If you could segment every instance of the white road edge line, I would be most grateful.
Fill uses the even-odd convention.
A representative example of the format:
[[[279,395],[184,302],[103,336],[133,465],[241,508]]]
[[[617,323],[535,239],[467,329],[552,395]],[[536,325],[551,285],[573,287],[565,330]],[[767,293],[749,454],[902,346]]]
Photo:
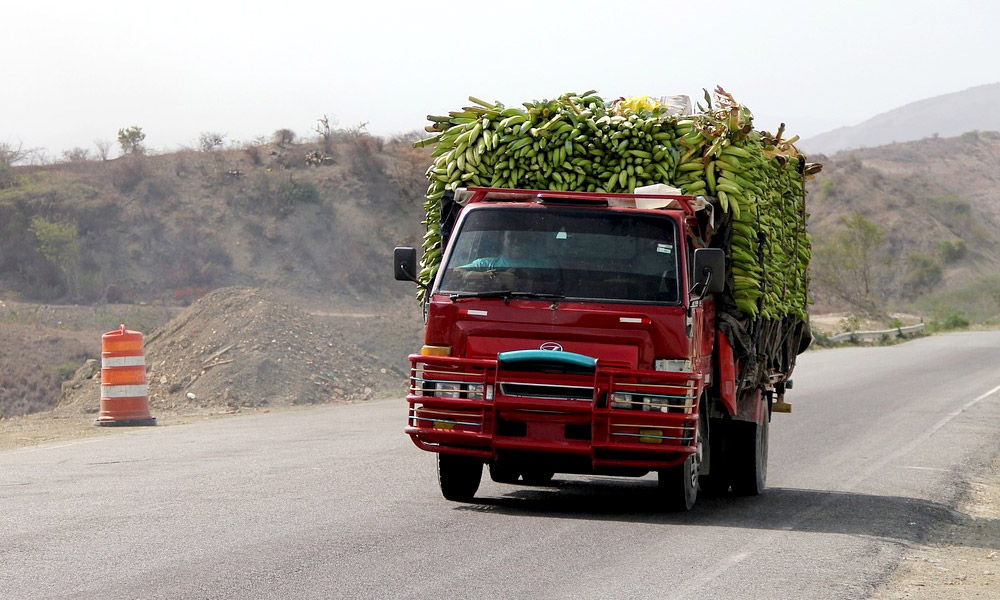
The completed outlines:
[[[880,472],[889,464],[921,444],[957,417],[980,402],[1000,391],[999,385],[973,399],[947,415],[928,429],[905,445],[900,447],[876,462],[869,464],[869,468],[861,471],[858,476],[846,483],[845,490],[852,490],[864,480]]]

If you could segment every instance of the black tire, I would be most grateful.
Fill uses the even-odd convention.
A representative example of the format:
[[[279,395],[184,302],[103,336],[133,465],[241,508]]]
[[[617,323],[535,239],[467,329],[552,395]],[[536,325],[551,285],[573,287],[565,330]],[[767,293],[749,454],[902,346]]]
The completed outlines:
[[[535,468],[531,468],[523,471],[521,475],[524,483],[528,485],[536,486],[540,486],[549,484],[554,476],[554,471]]]
[[[707,415],[703,404],[698,423],[696,452],[690,456],[680,465],[667,469],[658,472],[658,484],[660,495],[667,510],[675,512],[689,511],[693,508],[697,500],[701,481],[701,466],[704,460],[710,457],[705,455],[708,450],[709,437]]]
[[[767,415],[761,425],[748,422],[732,422],[733,430],[732,442],[735,447],[732,480],[732,489],[734,494],[744,496],[756,496],[763,492],[766,486],[769,428]]]
[[[696,502],[699,489],[697,471],[697,460],[696,456],[691,456],[678,466],[658,471],[658,486],[660,495],[666,509],[673,512],[681,512],[691,510]]]
[[[710,419],[710,423],[706,455],[703,459],[703,465],[708,464],[708,475],[699,475],[699,486],[702,494],[708,496],[722,496],[728,492],[730,485],[730,475],[727,463],[728,441],[730,421],[724,419]]]
[[[439,486],[444,497],[449,500],[459,502],[466,502],[471,500],[477,491],[481,481],[483,466],[483,460],[468,456],[437,453],[437,469]]]
[[[520,473],[515,469],[493,461],[489,463],[489,471],[490,477],[494,482],[506,484],[513,484],[517,483],[520,477]]]

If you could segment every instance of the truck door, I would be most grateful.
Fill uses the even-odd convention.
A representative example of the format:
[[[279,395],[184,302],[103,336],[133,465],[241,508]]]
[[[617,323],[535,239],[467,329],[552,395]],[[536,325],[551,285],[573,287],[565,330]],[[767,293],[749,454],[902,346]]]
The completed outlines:
[[[711,383],[712,361],[712,353],[714,348],[715,332],[715,316],[714,297],[710,295],[702,295],[699,290],[692,290],[695,279],[695,275],[693,271],[694,259],[694,249],[699,245],[692,234],[688,233],[685,237],[685,244],[684,255],[686,263],[685,271],[687,278],[684,290],[687,296],[688,308],[687,314],[690,343],[690,356],[692,371],[706,374],[706,384]]]

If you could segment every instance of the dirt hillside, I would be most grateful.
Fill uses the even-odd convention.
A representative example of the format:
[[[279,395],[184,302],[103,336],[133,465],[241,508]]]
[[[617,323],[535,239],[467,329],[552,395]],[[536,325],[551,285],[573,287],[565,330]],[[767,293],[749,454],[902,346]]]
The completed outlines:
[[[332,322],[306,313],[283,302],[275,293],[254,288],[228,287],[207,294],[164,325],[147,334],[144,340],[150,408],[153,416],[232,412],[248,407],[274,407],[365,400],[384,393],[403,393],[406,379],[398,361],[387,361],[361,349],[346,338]],[[99,363],[84,367],[65,386],[53,416],[95,413],[99,410]]]

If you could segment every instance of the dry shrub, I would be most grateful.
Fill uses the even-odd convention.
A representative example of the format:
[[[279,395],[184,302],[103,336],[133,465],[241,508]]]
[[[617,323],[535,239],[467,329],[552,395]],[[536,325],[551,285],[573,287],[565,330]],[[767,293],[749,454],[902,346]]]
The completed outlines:
[[[147,166],[144,157],[137,155],[124,157],[117,162],[115,170],[113,174],[113,183],[116,188],[125,193],[132,193],[145,178],[147,174]]]
[[[347,146],[355,170],[359,175],[366,176],[380,175],[384,173],[385,167],[384,161],[378,155],[384,150],[384,139],[380,137],[366,134],[360,134],[349,139]]]
[[[261,145],[251,144],[243,148],[252,165],[258,166],[262,163],[263,155],[263,150]]]

